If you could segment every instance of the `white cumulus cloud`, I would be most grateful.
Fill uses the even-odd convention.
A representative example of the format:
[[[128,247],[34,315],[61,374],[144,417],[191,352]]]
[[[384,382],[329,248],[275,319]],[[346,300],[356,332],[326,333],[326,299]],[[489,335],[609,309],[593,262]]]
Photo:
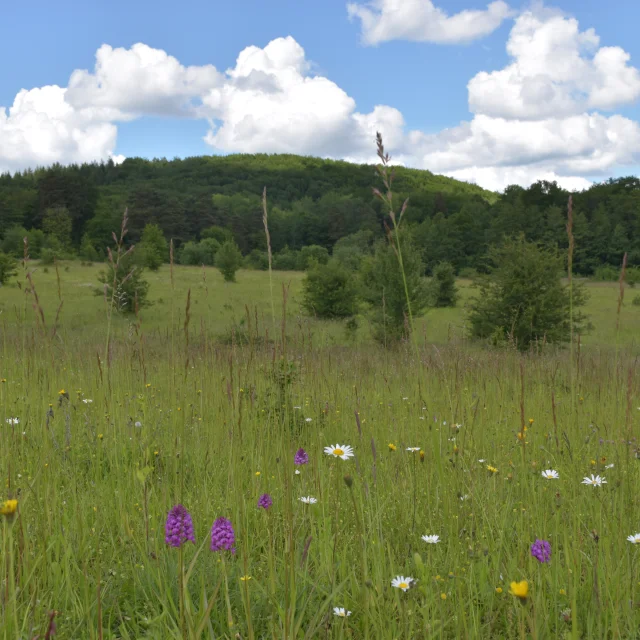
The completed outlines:
[[[484,10],[464,10],[449,16],[443,9],[436,7],[431,0],[374,0],[366,4],[347,3],[348,17],[361,20],[362,38],[364,43],[370,45],[397,39],[448,44],[467,43],[487,35],[496,30],[513,12],[503,0],[492,1]]]
[[[640,127],[638,122],[611,111],[619,106],[632,103],[640,98],[639,73],[624,50],[614,46],[602,46],[593,28],[581,32],[575,19],[543,8],[522,12],[515,20],[506,45],[510,60],[503,69],[478,73],[468,84],[471,119],[433,134],[409,129],[397,107],[380,104],[368,112],[359,111],[355,99],[330,79],[314,72],[302,46],[292,36],[277,38],[262,47],[250,46],[240,51],[233,66],[222,73],[212,65],[186,66],[163,51],[137,43],[129,49],[98,48],[94,71],[76,70],[71,75],[68,88],[51,86],[19,91],[10,109],[0,108],[0,171],[41,165],[111,159],[120,163],[124,158],[116,153],[117,123],[151,115],[198,118],[211,124],[204,140],[215,150],[227,152],[285,152],[376,163],[375,132],[381,130],[386,148],[396,164],[428,169],[499,191],[513,182],[526,186],[539,179],[554,180],[567,188],[585,188],[593,176],[605,177],[621,167],[640,164]]]
[[[570,116],[591,109],[611,110],[621,105],[635,101],[640,97],[640,72],[629,64],[630,56],[619,47],[599,47],[599,38],[592,28],[580,33],[577,20],[545,11],[534,12],[529,11],[518,17],[510,34],[506,49],[513,62],[503,69],[491,72],[481,72],[469,81],[469,107],[472,112],[498,117],[529,119]]]

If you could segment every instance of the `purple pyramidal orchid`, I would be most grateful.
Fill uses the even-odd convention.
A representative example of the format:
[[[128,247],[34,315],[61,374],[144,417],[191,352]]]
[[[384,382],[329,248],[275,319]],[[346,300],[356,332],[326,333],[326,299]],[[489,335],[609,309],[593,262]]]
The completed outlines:
[[[540,563],[546,563],[550,561],[551,555],[551,547],[549,542],[545,540],[536,539],[535,543],[532,544],[531,549],[531,555],[537,559]]]
[[[272,506],[273,501],[271,497],[268,493],[266,493],[261,495],[258,501],[257,507],[260,508],[267,510]]]
[[[171,509],[168,514],[165,527],[165,543],[174,547],[181,547],[187,540],[195,544],[195,539],[191,515],[183,505],[178,504]]]
[[[211,530],[211,539],[210,550],[213,551],[229,550],[235,554],[235,547],[233,546],[235,542],[235,536],[232,524],[229,520],[223,517],[219,517],[214,523]]]
[[[303,465],[308,463],[309,459],[308,455],[304,449],[300,447],[297,451],[294,457],[294,465]]]

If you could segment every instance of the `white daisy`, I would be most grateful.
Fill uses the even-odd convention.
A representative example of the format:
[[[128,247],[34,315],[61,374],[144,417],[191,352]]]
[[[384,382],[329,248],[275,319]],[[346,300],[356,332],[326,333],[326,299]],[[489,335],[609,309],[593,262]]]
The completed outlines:
[[[607,483],[604,477],[600,477],[599,475],[595,476],[591,473],[591,477],[585,477],[582,482],[582,484],[589,485],[596,487],[596,486],[600,486]]]
[[[478,462],[480,463],[484,463],[487,461],[484,459],[478,459]]]
[[[317,503],[317,499],[313,497],[309,496],[305,496],[307,497],[300,497],[299,500],[304,503],[307,504],[313,504]]]
[[[430,544],[436,544],[440,541],[439,536],[440,535],[422,535],[422,540]]]
[[[305,418],[305,421],[308,423],[312,421],[312,418]]]
[[[420,451],[420,447],[407,447],[407,449],[406,450],[410,452],[416,452]]]
[[[555,470],[549,469],[544,471],[543,471],[541,475],[545,478],[548,479],[559,479],[559,475],[557,471]]]
[[[93,403],[93,400],[91,399],[86,399],[86,398],[82,400],[84,404],[89,404]]]
[[[393,587],[401,589],[405,592],[411,587],[414,580],[412,577],[397,576],[397,577],[393,579],[391,583]]]
[[[325,454],[340,458],[346,460],[354,456],[353,450],[351,446],[347,445],[341,445],[337,444],[335,445],[331,445],[324,448]]]
[[[300,475],[301,472],[300,471],[296,469],[295,471],[295,475]]]
[[[605,466],[605,470],[606,469],[614,468],[614,463],[612,463],[610,464]]]
[[[467,494],[460,496],[460,500],[463,501],[467,500],[471,497]]]
[[[636,534],[628,536],[626,540],[630,542],[633,544],[640,544],[640,533],[636,533]]]
[[[7,418],[6,421],[7,424],[12,424],[14,425],[19,424],[19,419],[16,417],[12,418]]]
[[[341,617],[346,617],[350,616],[352,612],[347,610],[343,607],[334,607],[333,609],[334,615]]]

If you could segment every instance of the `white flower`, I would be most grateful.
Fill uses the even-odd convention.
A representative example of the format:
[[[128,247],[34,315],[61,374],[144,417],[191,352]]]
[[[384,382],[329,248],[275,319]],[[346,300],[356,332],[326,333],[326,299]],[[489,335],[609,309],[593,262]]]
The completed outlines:
[[[456,429],[459,430],[462,426],[462,424],[456,423],[452,426]]]
[[[312,421],[312,418],[308,418],[310,417],[306,418],[305,417],[305,421],[308,423]]]
[[[585,477],[582,482],[582,484],[589,485],[596,487],[596,486],[600,486],[607,483],[607,482],[603,476],[602,479],[599,475],[595,476],[591,473],[591,477]]]
[[[296,410],[300,410],[301,408],[301,406],[294,406],[293,408]]]
[[[605,466],[605,470],[606,469],[614,468],[614,463],[612,463],[610,464]]]
[[[478,459],[478,462],[480,463],[484,463],[487,461],[484,459]]]
[[[460,500],[463,501],[467,500],[471,497],[467,494],[460,496]]]
[[[439,536],[440,535],[422,535],[422,540],[430,544],[436,544],[440,541]]]
[[[411,577],[398,576],[393,579],[391,583],[393,587],[401,589],[405,592],[409,589],[414,581],[415,580]]]
[[[408,397],[403,397],[402,400],[405,401],[409,399]]]
[[[135,423],[135,427],[137,428],[141,428],[142,427],[142,423],[140,421],[136,421]]]
[[[317,503],[317,499],[313,497],[309,496],[305,496],[307,497],[300,497],[299,500],[304,503],[307,504],[313,504]]]
[[[416,452],[420,451],[420,447],[407,447],[407,449],[406,450],[410,452]]]
[[[295,475],[300,475],[301,472],[299,472],[301,471],[296,469],[295,471]]]
[[[636,533],[636,534],[628,536],[627,540],[633,544],[640,544],[640,533]]]
[[[337,444],[335,445],[331,445],[324,448],[325,454],[340,458],[346,460],[354,456],[353,450],[351,446],[347,445],[341,445]]]
[[[89,404],[93,403],[93,400],[91,399],[86,399],[86,398],[82,400],[84,404]]]
[[[352,612],[347,610],[343,607],[334,607],[333,609],[334,615],[341,617],[346,617],[350,616]]]
[[[559,475],[557,471],[555,470],[549,469],[544,471],[543,471],[541,475],[545,478],[548,479],[559,479]]]
[[[14,425],[19,424],[19,419],[16,417],[12,418],[7,418],[6,421],[7,424],[12,424]]]

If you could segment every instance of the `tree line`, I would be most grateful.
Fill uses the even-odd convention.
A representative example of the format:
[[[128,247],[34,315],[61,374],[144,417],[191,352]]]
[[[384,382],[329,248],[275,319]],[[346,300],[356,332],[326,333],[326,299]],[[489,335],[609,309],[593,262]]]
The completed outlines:
[[[353,251],[370,253],[377,239],[384,237],[384,207],[370,189],[377,179],[374,166],[290,155],[243,154],[169,160],[128,159],[116,166],[113,162],[51,167],[0,176],[0,251],[21,258],[26,235],[31,258],[78,257],[89,260],[103,260],[126,207],[129,213],[128,243],[140,243],[145,227],[155,225],[166,239],[173,239],[176,261],[186,264],[215,264],[215,252],[229,240],[242,252],[244,266],[267,269],[267,250],[263,224],[261,194],[266,184],[269,198],[269,221],[274,269],[307,269],[311,260],[324,261],[329,255],[342,254],[345,260],[358,260]],[[424,171],[395,167],[394,207],[410,198],[404,221],[420,252],[426,276],[431,274],[438,263],[449,262],[457,274],[485,270],[490,249],[501,244],[504,237],[523,235],[529,241],[560,250],[567,250],[566,205],[569,193],[554,183],[539,181],[526,189],[513,185],[499,195],[472,185]],[[626,251],[629,266],[640,265],[640,178],[628,177],[609,180],[574,195],[575,273],[588,276],[608,266],[617,270]]]

